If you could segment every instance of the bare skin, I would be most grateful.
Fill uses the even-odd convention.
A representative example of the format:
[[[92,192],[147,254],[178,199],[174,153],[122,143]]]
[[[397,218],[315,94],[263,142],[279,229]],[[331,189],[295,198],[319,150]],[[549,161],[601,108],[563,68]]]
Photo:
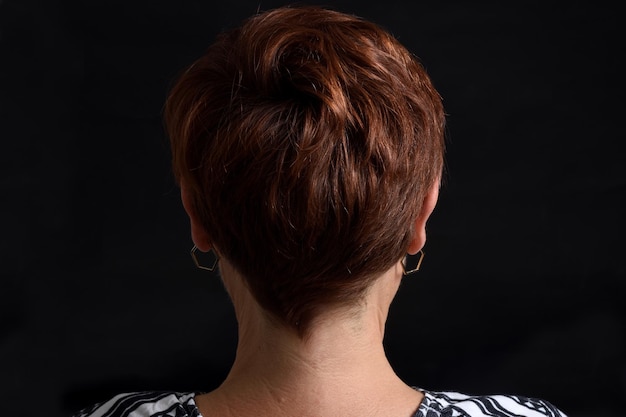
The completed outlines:
[[[220,261],[220,271],[226,288],[233,302],[238,323],[239,337],[235,360],[225,381],[216,390],[194,397],[203,417],[294,417],[409,417],[414,415],[424,395],[403,382],[391,367],[384,350],[383,341],[388,310],[402,280],[402,268],[400,261],[378,278],[358,305],[347,306],[327,310],[314,320],[310,337],[301,340],[294,331],[279,324],[258,305],[237,272],[224,257]],[[421,213],[415,224],[415,237],[407,249],[408,253],[417,253],[425,244],[425,224],[437,201],[437,185],[426,199]],[[199,249],[207,251],[211,248],[210,241],[190,211],[183,188],[183,203],[190,215],[194,242]]]

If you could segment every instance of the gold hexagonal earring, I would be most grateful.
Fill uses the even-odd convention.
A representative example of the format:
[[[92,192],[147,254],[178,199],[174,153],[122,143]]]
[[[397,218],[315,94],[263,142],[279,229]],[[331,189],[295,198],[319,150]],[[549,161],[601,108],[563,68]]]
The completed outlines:
[[[424,253],[422,249],[415,255],[406,255],[402,262],[401,262],[403,270],[403,276],[407,276],[416,272],[419,271],[422,262],[424,257]],[[411,266],[407,265],[410,260]]]
[[[197,256],[196,252],[198,249],[195,244],[190,251],[190,252],[194,262],[197,268],[204,270],[206,270],[212,272],[214,271],[217,265],[219,260],[219,256],[212,250],[208,251],[212,255],[214,259],[208,263],[212,266],[205,266],[200,263]]]

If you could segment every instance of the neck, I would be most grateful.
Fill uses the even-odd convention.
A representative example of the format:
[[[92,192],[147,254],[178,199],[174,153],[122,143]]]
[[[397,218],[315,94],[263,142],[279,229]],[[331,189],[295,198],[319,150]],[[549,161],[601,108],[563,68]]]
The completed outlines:
[[[274,386],[282,385],[292,388],[300,384],[310,387],[311,382],[354,381],[354,377],[371,371],[377,374],[388,367],[383,345],[385,310],[371,311],[364,306],[366,311],[355,313],[337,311],[329,312],[323,317],[318,317],[314,322],[309,335],[303,339],[299,338],[293,330],[287,328],[268,317],[266,312],[260,310],[256,304],[247,304],[253,308],[238,309],[239,337],[236,358],[227,381],[245,379],[257,374]]]
[[[248,398],[253,403],[275,408],[273,414],[307,415],[350,415],[362,408],[367,409],[368,415],[375,415],[372,410],[380,409],[382,414],[388,414],[395,406],[407,408],[410,416],[417,407],[422,394],[407,386],[396,374],[390,365],[383,347],[384,330],[389,307],[400,282],[401,272],[397,267],[391,269],[374,283],[359,305],[348,310],[331,309],[315,319],[309,336],[302,339],[292,330],[276,322],[257,304],[244,286],[231,283],[238,278],[230,275],[233,271],[226,264],[221,271],[234,303],[239,327],[239,339],[235,361],[227,378],[214,394],[225,400]],[[338,404],[346,409],[338,414]]]

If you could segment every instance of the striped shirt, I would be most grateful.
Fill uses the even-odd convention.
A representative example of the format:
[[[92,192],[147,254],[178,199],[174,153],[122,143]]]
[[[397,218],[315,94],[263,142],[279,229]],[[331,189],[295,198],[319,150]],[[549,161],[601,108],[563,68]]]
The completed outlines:
[[[429,391],[417,388],[425,395],[413,417],[567,417],[564,413],[548,402],[544,400],[512,395],[494,395],[472,396],[456,392],[439,392]],[[101,402],[75,413],[71,417],[203,417],[194,401],[195,393],[146,391],[120,394],[107,401]]]

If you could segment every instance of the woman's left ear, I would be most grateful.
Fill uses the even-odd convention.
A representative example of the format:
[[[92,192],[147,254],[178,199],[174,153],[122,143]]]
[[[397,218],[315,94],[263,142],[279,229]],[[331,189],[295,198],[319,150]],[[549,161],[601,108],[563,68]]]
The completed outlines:
[[[415,221],[414,228],[414,235],[407,249],[408,254],[413,255],[419,252],[424,247],[426,240],[426,224],[436,205],[439,193],[440,181],[436,181],[430,189],[424,199],[421,211],[418,217]]]
[[[212,248],[208,234],[202,226],[197,216],[190,196],[187,187],[181,183],[181,198],[183,206],[190,219],[192,240],[198,249],[203,252],[209,252]]]

